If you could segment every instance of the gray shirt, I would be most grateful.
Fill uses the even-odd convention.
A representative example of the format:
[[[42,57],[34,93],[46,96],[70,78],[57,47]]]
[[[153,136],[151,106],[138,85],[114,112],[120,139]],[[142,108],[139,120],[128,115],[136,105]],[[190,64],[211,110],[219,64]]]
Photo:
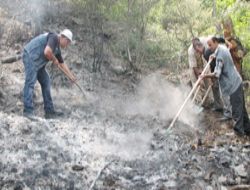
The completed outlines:
[[[214,72],[216,77],[219,79],[220,87],[223,95],[232,95],[237,89],[242,82],[242,78],[241,77],[237,71],[234,65],[231,55],[229,51],[225,46],[221,45],[220,44],[215,52],[216,60],[216,64]]]

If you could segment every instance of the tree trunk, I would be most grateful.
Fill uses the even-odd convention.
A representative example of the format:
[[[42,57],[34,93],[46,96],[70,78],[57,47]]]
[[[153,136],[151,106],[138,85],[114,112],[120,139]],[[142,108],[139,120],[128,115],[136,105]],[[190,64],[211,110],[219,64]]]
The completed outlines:
[[[222,22],[224,33],[224,37],[226,38],[230,38],[228,37],[234,36],[235,32],[234,34],[233,23],[231,17],[228,16],[228,17],[223,20]]]
[[[213,7],[212,16],[215,17],[217,16],[216,1],[216,0],[213,0]]]

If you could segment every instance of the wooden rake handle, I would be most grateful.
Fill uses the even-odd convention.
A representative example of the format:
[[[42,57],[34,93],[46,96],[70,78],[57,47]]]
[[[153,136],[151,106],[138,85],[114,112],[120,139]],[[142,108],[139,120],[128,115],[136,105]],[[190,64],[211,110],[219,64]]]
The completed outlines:
[[[198,79],[194,85],[191,91],[187,97],[186,98],[184,102],[181,106],[174,118],[170,124],[167,130],[168,131],[169,131],[173,128],[174,124],[178,118],[183,109],[190,98],[194,92],[196,88],[197,88],[199,84],[202,79],[200,78],[198,78]],[[209,67],[212,60],[210,60],[206,65],[201,74],[202,75],[204,75],[207,70]]]
[[[85,93],[78,83],[76,81],[72,80],[70,76],[69,77],[68,73],[66,73],[59,65],[58,67],[65,75],[65,76],[77,86],[83,94],[84,96],[85,97],[86,97]]]
[[[192,99],[192,104],[194,102],[197,96],[199,91],[200,91],[201,86],[199,85],[196,90]]]

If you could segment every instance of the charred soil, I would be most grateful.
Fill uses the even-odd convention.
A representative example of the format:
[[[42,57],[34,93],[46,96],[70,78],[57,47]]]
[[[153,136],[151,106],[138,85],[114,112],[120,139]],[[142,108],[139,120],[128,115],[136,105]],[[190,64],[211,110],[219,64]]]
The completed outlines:
[[[65,116],[60,118],[45,120],[43,114],[43,101],[39,84],[35,88],[34,100],[35,112],[38,117],[36,121],[32,121],[22,116],[22,94],[24,82],[24,70],[21,60],[9,65],[0,65],[0,185],[0,189],[55,189],[86,190],[90,189],[115,190],[148,190],[189,189],[250,189],[250,174],[250,145],[248,137],[237,137],[233,132],[231,122],[218,122],[220,114],[206,110],[198,114],[192,111],[192,104],[190,103],[174,127],[171,133],[167,133],[167,127],[185,97],[184,89],[188,91],[189,87],[169,83],[165,76],[159,73],[147,75],[135,73],[118,73],[113,70],[117,66],[110,51],[105,52],[101,72],[92,72],[91,64],[93,60],[91,53],[89,34],[83,26],[71,19],[62,22],[60,15],[43,22],[42,29],[48,29],[57,30],[55,24],[61,29],[67,26],[72,27],[77,38],[83,40],[78,42],[63,53],[65,60],[76,74],[80,85],[86,92],[86,97],[57,70],[49,64],[47,68],[51,76],[53,86],[52,91],[54,102],[56,109],[64,112]],[[10,38],[5,32],[14,30],[17,25],[4,25],[3,34],[1,39],[0,54],[2,58],[22,50],[25,41]],[[6,14],[0,14],[2,22],[8,21],[12,23],[12,12],[7,1],[3,1],[0,11],[5,10]],[[16,20],[23,33],[28,28],[27,23]],[[52,6],[63,6],[56,2]],[[69,7],[64,13],[70,14]],[[28,40],[28,35],[21,38]]]

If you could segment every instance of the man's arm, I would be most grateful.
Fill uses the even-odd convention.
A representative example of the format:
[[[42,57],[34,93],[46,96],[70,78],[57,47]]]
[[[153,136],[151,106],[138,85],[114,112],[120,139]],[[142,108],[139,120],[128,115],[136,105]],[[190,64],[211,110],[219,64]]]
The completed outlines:
[[[213,73],[201,75],[200,78],[204,79],[207,78],[219,78],[221,74],[223,66],[223,63],[222,58],[221,60],[220,58],[216,60],[216,65],[215,69]]]
[[[44,50],[44,54],[47,59],[51,61],[53,62],[51,63],[58,65],[59,63],[58,59],[57,59],[53,53],[53,52],[50,46],[48,45],[47,45]]]
[[[47,45],[45,48],[44,53],[45,57],[49,60],[53,62],[53,64],[57,65],[73,82],[76,81],[76,77],[74,75],[70,70],[66,64],[64,63],[59,63],[59,61],[53,53],[53,52],[50,46]]]

